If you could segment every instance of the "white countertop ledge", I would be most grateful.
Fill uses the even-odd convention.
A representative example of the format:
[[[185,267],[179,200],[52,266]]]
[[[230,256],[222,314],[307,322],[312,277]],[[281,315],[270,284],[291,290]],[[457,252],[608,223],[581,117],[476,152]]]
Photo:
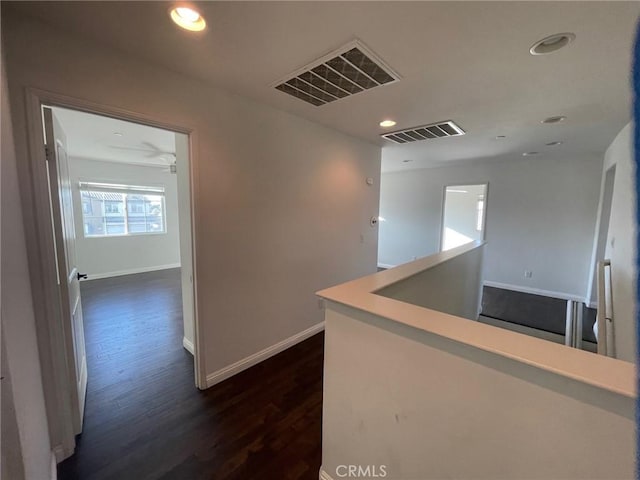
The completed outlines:
[[[317,295],[329,301],[344,305],[495,354],[624,396],[632,398],[636,397],[635,365],[631,363],[568,347],[548,341],[385,297],[375,293],[383,288],[441,264],[452,258],[482,246],[484,242],[473,242],[446,252],[442,252],[387,270],[319,291]]]

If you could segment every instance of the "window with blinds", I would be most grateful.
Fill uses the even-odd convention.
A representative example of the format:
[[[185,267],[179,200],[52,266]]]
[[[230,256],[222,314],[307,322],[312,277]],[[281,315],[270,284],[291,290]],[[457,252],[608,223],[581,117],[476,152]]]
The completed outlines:
[[[85,237],[95,237],[149,234],[166,234],[165,197],[165,187],[84,182],[80,182],[80,196],[82,205],[83,231]]]

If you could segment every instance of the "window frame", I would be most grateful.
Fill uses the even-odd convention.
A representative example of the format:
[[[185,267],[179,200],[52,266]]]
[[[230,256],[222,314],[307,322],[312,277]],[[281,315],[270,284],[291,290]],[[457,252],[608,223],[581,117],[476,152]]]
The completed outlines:
[[[79,191],[81,207],[82,229],[82,235],[84,239],[106,238],[157,235],[164,235],[168,234],[167,227],[166,202],[165,195],[166,191],[164,186],[158,185],[136,185],[81,181],[79,184]],[[160,202],[162,230],[158,231],[130,232],[129,219],[130,219],[128,195],[159,197]],[[93,213],[95,209],[91,206],[91,214],[86,214],[84,210],[83,193],[100,193],[104,194],[108,193],[121,195],[122,212],[117,215],[123,217],[124,233],[115,233],[111,234],[107,233],[107,224],[106,220],[108,216],[104,206],[107,200],[102,199],[103,208],[102,215],[96,215]],[[86,218],[101,218],[104,229],[104,233],[100,234],[87,234],[86,229]],[[147,229],[148,217],[145,206],[149,199],[142,200],[144,213],[142,217]]]

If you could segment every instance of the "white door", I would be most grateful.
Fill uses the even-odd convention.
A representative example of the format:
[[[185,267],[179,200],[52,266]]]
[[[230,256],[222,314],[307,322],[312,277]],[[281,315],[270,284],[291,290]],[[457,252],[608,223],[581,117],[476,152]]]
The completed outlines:
[[[87,382],[87,367],[82,310],[79,280],[83,275],[79,273],[76,263],[75,244],[75,234],[72,197],[72,187],[69,175],[69,168],[66,144],[66,137],[51,108],[43,107],[46,148],[47,167],[50,187],[50,202],[53,225],[60,298],[60,308],[63,321],[69,371],[73,384],[71,395],[72,414],[75,434],[81,433],[82,428]]]

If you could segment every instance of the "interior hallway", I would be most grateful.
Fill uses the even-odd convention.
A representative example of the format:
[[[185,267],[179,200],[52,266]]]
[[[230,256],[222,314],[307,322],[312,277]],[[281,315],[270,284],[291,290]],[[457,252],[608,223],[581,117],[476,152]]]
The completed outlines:
[[[203,392],[195,388],[192,356],[182,347],[180,269],[173,269],[85,282],[81,283],[89,375],[83,433],[77,440],[76,454],[58,466],[60,480],[127,479],[317,479],[321,458],[321,432],[323,335],[319,334],[272,358]]]

